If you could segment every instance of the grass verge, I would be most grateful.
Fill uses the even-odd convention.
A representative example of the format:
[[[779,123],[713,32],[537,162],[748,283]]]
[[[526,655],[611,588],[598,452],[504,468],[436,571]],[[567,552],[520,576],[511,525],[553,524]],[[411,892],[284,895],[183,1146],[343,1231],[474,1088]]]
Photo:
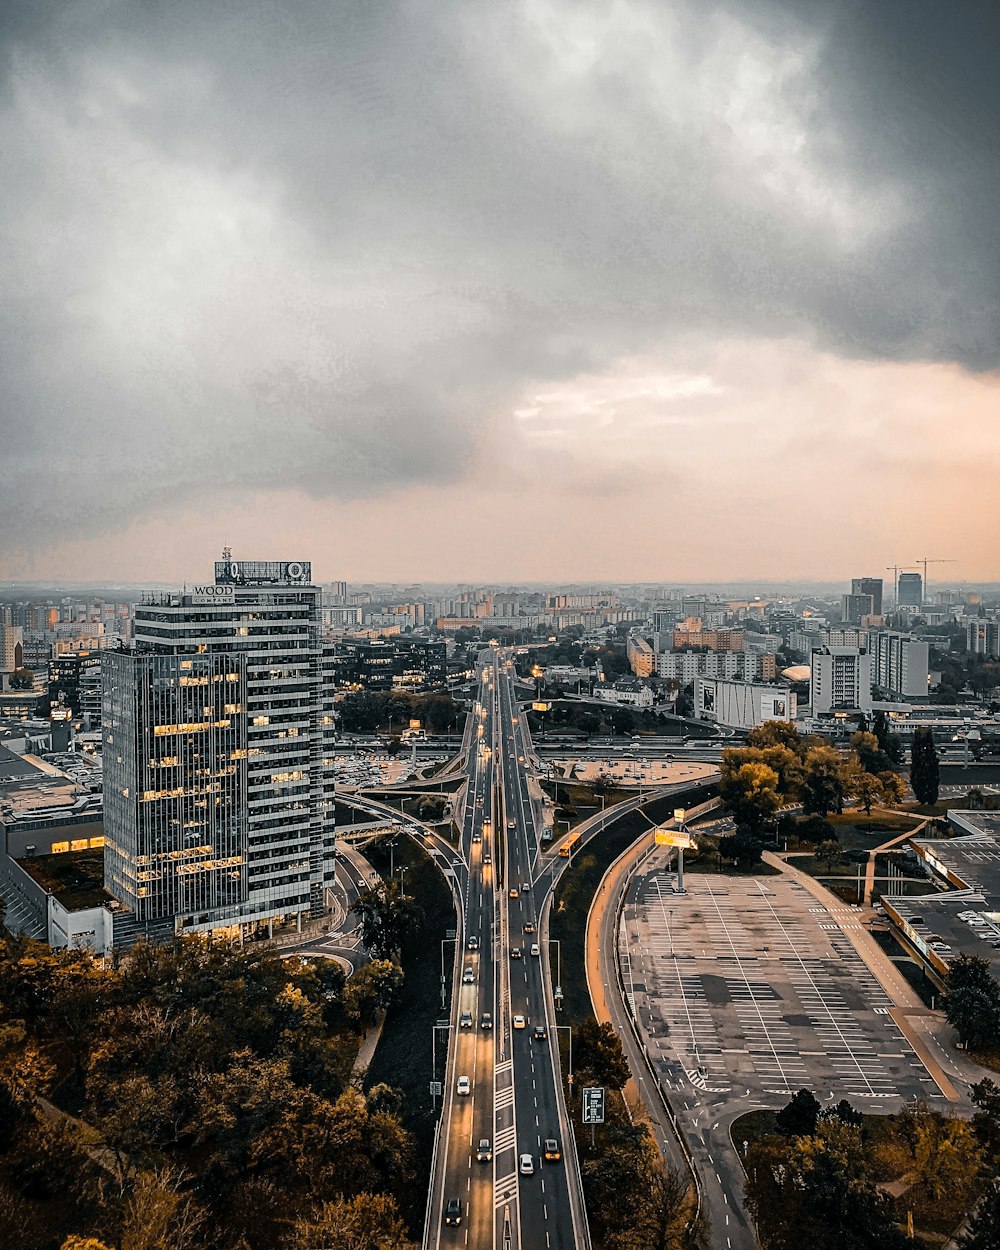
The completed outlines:
[[[550,937],[559,941],[559,948],[551,948],[551,976],[556,977],[555,949],[561,950],[561,983],[564,995],[562,1017],[566,1024],[577,1025],[593,1015],[592,1007],[586,980],[584,947],[587,918],[596,892],[605,871],[616,858],[654,825],[670,818],[675,808],[690,799],[687,794],[677,794],[648,803],[642,810],[631,810],[612,822],[575,855],[556,889],[550,919]]]
[[[406,889],[419,899],[427,918],[419,938],[403,958],[404,983],[399,999],[387,1013],[381,1037],[365,1079],[366,1089],[382,1082],[401,1090],[404,1096],[403,1123],[414,1139],[413,1179],[403,1195],[402,1206],[412,1236],[422,1235],[433,1144],[435,1117],[431,1106],[432,1032],[434,1023],[448,1014],[440,1009],[440,942],[457,925],[452,896],[445,880],[425,852],[406,838],[400,838],[395,846],[395,866],[406,865]],[[374,843],[367,852],[372,864],[381,871],[388,871],[389,853],[385,844]],[[444,1070],[447,1032],[438,1034],[438,1077]],[[451,946],[445,948],[446,971],[450,971]],[[450,998],[450,974],[445,988]]]

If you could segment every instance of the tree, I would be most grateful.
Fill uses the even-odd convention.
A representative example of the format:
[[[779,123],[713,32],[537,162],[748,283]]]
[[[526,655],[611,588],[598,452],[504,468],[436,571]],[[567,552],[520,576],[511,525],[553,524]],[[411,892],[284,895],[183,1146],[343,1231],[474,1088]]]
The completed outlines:
[[[725,778],[720,786],[720,793],[732,812],[737,828],[746,835],[759,836],[780,805],[780,797],[778,791],[778,774],[765,764],[756,762],[741,763],[736,771]]]
[[[763,750],[772,747],[782,747],[790,750],[801,758],[805,756],[805,740],[795,726],[785,721],[770,720],[750,730],[747,735],[747,743],[749,747]]]
[[[718,844],[718,852],[723,859],[734,862],[741,871],[749,871],[760,859],[761,847],[759,841],[743,832],[738,833],[720,838]]]
[[[903,754],[902,741],[898,735],[891,732],[889,719],[884,711],[878,711],[874,716],[872,728],[879,745],[879,749],[889,758],[893,765],[897,765],[901,762]]]
[[[882,797],[884,788],[878,776],[862,767],[860,763],[852,761],[844,770],[843,777],[847,795],[863,808],[867,817],[870,817],[872,808]]]
[[[939,792],[939,766],[937,753],[931,728],[927,726],[919,726],[914,731],[911,754],[910,782],[915,796],[918,802],[925,805],[933,805],[937,800]]]
[[[31,670],[23,667],[15,670],[10,676],[9,685],[11,690],[18,691],[26,691],[32,689],[34,676]]]
[[[359,918],[359,927],[363,944],[375,956],[383,958],[405,949],[407,943],[419,933],[424,921],[423,909],[412,898],[404,897],[399,884],[394,880],[388,882],[384,880],[360,893],[351,909]]]
[[[621,1042],[610,1023],[599,1023],[591,1016],[576,1029],[574,1037],[574,1065],[576,1070],[588,1073],[596,1083],[620,1091],[629,1079],[630,1073]]]
[[[824,1117],[835,1117],[843,1124],[859,1127],[863,1124],[863,1115],[855,1109],[847,1099],[841,1099],[831,1110],[820,1113]]]
[[[206,1215],[186,1191],[186,1181],[183,1173],[175,1169],[163,1168],[142,1174],[137,1177],[126,1205],[125,1216],[119,1250],[194,1250],[203,1244],[202,1237]]]
[[[976,1050],[995,1047],[1000,1041],[1000,985],[991,974],[989,963],[981,957],[962,954],[951,961],[945,980],[945,1008],[947,1021],[957,1030],[961,1042],[969,1049]]]
[[[903,801],[906,792],[905,783],[896,771],[889,770],[879,774],[879,779],[882,785],[882,801],[888,805],[898,804]]]
[[[819,864],[823,866],[829,874],[835,867],[843,865],[845,858],[844,852],[837,840],[831,839],[819,844],[815,851],[815,857]]]
[[[387,1009],[402,988],[403,972],[397,965],[388,960],[374,959],[360,969],[348,980],[344,993],[345,1007],[349,1015],[364,1027],[372,1022],[377,1011]]]
[[[777,1114],[775,1124],[779,1133],[789,1137],[813,1135],[816,1131],[821,1105],[810,1090],[801,1088]]]
[[[320,1204],[309,1219],[296,1220],[291,1237],[284,1243],[285,1250],[356,1250],[404,1250],[412,1245],[394,1199],[384,1194],[361,1193],[350,1199],[340,1198]]]
[[[756,1223],[761,1246],[766,1250],[901,1250],[910,1244],[895,1226],[889,1200],[878,1191],[869,1151],[859,1129],[832,1117],[819,1120],[814,1134],[797,1136],[787,1142],[766,1141],[754,1145],[747,1157],[745,1193],[747,1206]]]
[[[830,812],[842,813],[845,791],[841,757],[835,748],[828,745],[817,745],[808,750],[805,757],[804,797],[803,801],[804,811],[825,817]]]
[[[1000,1250],[1000,1179],[993,1179],[990,1183],[969,1221],[965,1230],[958,1240],[959,1250]]]
[[[970,1093],[977,1110],[973,1116],[972,1123],[981,1146],[988,1166],[995,1172],[1000,1172],[1000,1087],[991,1078],[986,1078],[971,1087]]]

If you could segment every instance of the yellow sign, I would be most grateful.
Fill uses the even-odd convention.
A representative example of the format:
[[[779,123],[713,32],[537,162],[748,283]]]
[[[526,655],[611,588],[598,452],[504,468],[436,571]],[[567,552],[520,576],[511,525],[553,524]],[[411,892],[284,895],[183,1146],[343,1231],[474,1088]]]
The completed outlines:
[[[421,729],[421,721],[418,719],[409,719],[409,729]]]
[[[685,832],[663,828],[655,829],[654,839],[656,844],[687,849],[693,849],[695,844],[690,835]]]
[[[532,702],[532,710],[538,713],[546,713],[550,710],[552,706],[550,702]]]

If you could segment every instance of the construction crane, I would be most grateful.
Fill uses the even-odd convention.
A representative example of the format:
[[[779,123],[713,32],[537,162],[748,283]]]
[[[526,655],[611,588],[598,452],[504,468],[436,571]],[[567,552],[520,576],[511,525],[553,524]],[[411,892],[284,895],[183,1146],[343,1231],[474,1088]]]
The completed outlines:
[[[901,571],[915,571],[916,566],[886,566],[886,571],[893,571],[894,575],[894,610],[898,608],[898,576]]]
[[[935,559],[929,558],[916,558],[916,565],[923,565],[923,598],[925,603],[928,602],[927,585],[927,565],[931,563],[956,562],[953,558],[939,558]]]

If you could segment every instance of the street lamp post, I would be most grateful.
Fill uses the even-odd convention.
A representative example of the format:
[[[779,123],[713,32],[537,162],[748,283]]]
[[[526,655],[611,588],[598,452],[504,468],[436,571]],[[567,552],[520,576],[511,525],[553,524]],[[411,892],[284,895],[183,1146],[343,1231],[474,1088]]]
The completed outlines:
[[[446,994],[445,989],[446,983],[444,953],[444,948],[447,943],[457,943],[457,937],[455,938],[446,938],[441,940],[441,1007],[444,1011],[446,1004]]]
[[[556,1010],[562,1011],[563,996],[561,984],[561,940],[548,938],[549,946],[555,945],[557,957],[557,969],[556,984],[554,992],[554,998]]]
[[[438,1030],[450,1031],[452,1027],[451,1023],[443,1022],[437,1022],[432,1027],[432,1082],[437,1082],[436,1061],[436,1035]],[[436,1095],[432,1089],[432,1114],[436,1109]]]
[[[401,901],[405,900],[404,883],[404,874],[409,870],[408,866],[401,866],[399,870],[398,869],[400,880],[400,897]]]
[[[567,1081],[569,1088],[569,1100],[572,1104],[573,1086],[573,1082],[574,1076],[573,1072],[572,1051],[572,1026],[566,1025],[554,1025],[557,1032],[565,1028],[569,1035],[568,1062],[568,1068]]]

